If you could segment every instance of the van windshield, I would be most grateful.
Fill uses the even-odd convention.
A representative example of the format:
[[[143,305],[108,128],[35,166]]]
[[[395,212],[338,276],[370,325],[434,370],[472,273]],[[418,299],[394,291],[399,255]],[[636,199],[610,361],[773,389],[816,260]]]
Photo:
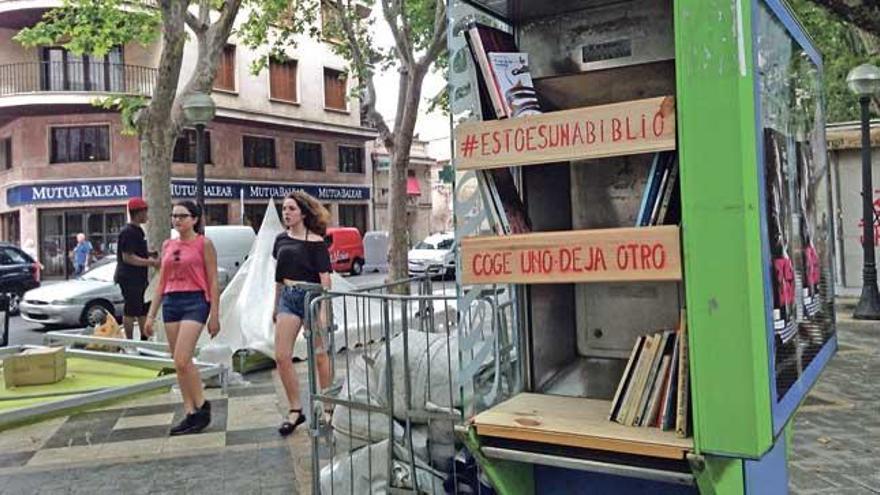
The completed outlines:
[[[426,242],[424,241],[420,241],[415,247],[415,249],[426,250],[432,250],[437,249],[437,246]]]

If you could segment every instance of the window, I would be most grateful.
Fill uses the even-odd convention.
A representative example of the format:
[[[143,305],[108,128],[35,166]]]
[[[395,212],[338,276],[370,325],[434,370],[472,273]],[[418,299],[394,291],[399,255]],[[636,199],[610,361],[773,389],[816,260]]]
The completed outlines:
[[[324,78],[325,108],[343,111],[347,111],[346,92],[346,87],[347,79],[344,72],[326,68],[324,70]]]
[[[243,162],[245,167],[276,168],[275,139],[271,138],[248,136],[243,136]]]
[[[123,52],[121,47],[114,47],[104,56],[98,56],[85,54],[77,55],[61,47],[46,47],[41,50],[41,89],[45,91],[102,91],[125,92],[125,78],[123,60]]]
[[[338,206],[339,214],[339,226],[354,227],[358,228],[362,235],[367,229],[367,205],[347,205],[341,204]]]
[[[339,146],[339,171],[346,173],[364,173],[364,148],[345,146]]]
[[[50,163],[109,161],[109,126],[85,126],[83,127],[63,127],[51,128],[51,140]]]
[[[235,80],[235,57],[236,49],[235,45],[227,44],[220,55],[218,66],[214,81],[213,88],[218,90],[229,91],[236,91]]]
[[[173,162],[180,163],[197,163],[196,129],[183,129],[177,139],[173,152]],[[205,131],[205,163],[212,163],[211,142],[211,132]]]
[[[7,242],[13,244],[20,244],[20,216],[18,211],[8,213],[0,214],[0,241]]]
[[[13,248],[6,248],[2,250],[2,259],[4,260],[4,264],[26,264],[30,263],[30,262],[23,253]]]
[[[229,207],[225,204],[209,204],[205,206],[205,225],[229,225]]]
[[[297,169],[302,170],[320,171],[324,170],[322,152],[322,145],[319,143],[301,142],[297,141],[295,144],[295,163]]]
[[[12,140],[10,136],[6,138],[0,139],[0,170],[8,170],[12,168]]]
[[[321,6],[321,35],[325,41],[338,44],[343,43],[340,38],[342,34],[340,25],[337,18],[337,14],[332,6],[327,3],[322,1]]]
[[[298,102],[297,87],[297,62],[293,60],[282,61],[270,60],[269,68],[270,76],[270,98],[276,100],[280,100],[288,102]]]

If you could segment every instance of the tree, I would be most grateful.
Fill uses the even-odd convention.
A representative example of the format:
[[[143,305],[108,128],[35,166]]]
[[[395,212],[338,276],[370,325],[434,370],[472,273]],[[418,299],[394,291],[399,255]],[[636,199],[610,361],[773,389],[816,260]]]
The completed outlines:
[[[389,212],[391,220],[390,276],[393,281],[408,277],[406,207],[406,182],[412,142],[422,96],[423,79],[433,67],[441,67],[445,61],[447,20],[445,2],[441,0],[380,0],[382,19],[393,35],[394,45],[390,50],[380,50],[373,42],[374,19],[366,17],[376,3],[372,0],[298,0],[295,9],[289,9],[287,0],[270,0],[264,6],[262,19],[255,19],[241,30],[250,46],[267,46],[271,56],[282,56],[283,50],[298,33],[304,32],[331,41],[335,52],[346,59],[357,82],[355,92],[360,99],[363,115],[377,130],[381,141],[390,154],[390,189]],[[399,74],[397,107],[392,126],[376,108],[377,90],[373,80],[376,70],[396,68]],[[320,14],[322,22],[320,30],[313,22]],[[274,25],[274,29],[266,31],[266,25]]]
[[[826,9],[842,20],[876,36],[880,36],[880,1],[876,0],[812,0],[812,2]]]
[[[823,57],[825,73],[826,118],[827,122],[834,122],[858,120],[860,115],[858,101],[846,86],[846,78],[850,70],[860,64],[868,62],[880,65],[880,45],[877,41],[877,37],[865,29],[875,21],[880,24],[880,17],[875,17],[874,21],[860,19],[856,13],[860,11],[853,7],[840,6],[835,9],[830,7],[844,2],[828,0],[791,0],[791,4],[805,28],[809,32]],[[873,112],[880,117],[880,101],[874,98]],[[861,22],[850,21],[848,16],[841,15],[845,10]],[[871,8],[866,3],[862,7],[862,12]],[[875,33],[880,34],[880,29],[875,29]]]
[[[119,0],[65,0],[62,6],[47,13],[41,22],[20,32],[15,39],[26,46],[61,45],[75,53],[106,54],[112,47],[134,42],[145,44],[153,42],[161,35],[161,51],[153,93],[149,99],[120,95],[104,99],[100,103],[104,108],[120,110],[124,123],[139,137],[141,173],[143,177],[144,195],[150,202],[152,220],[147,232],[150,245],[157,246],[170,235],[167,220],[171,211],[170,177],[173,150],[179,131],[185,123],[181,107],[182,100],[192,92],[211,92],[220,55],[229,37],[243,0],[159,0],[157,5],[150,0],[133,1]],[[178,93],[184,48],[189,35],[187,26],[196,39],[198,54],[195,71]]]

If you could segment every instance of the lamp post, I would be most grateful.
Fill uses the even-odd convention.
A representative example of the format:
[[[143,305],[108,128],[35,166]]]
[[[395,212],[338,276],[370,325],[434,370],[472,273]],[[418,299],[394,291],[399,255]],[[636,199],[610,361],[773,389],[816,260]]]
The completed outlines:
[[[847,83],[849,87],[859,98],[861,109],[862,152],[862,193],[863,215],[863,286],[860,298],[853,314],[853,319],[880,320],[880,292],[878,292],[874,239],[874,216],[869,111],[869,107],[871,96],[880,92],[880,68],[869,64],[863,64],[853,69],[847,76]]]
[[[187,122],[195,126],[196,134],[196,163],[197,167],[196,178],[196,202],[202,213],[203,226],[205,222],[205,162],[206,158],[205,141],[205,125],[214,118],[216,106],[209,94],[198,92],[194,92],[187,96],[182,105],[182,109]]]

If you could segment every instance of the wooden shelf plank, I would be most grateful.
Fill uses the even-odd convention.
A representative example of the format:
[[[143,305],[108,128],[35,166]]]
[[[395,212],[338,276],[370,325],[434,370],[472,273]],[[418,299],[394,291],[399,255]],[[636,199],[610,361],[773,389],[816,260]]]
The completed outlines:
[[[682,279],[679,226],[658,226],[652,227],[570,231],[464,238],[461,243],[462,283],[469,284],[511,283],[518,284],[661,281],[678,281]]]
[[[549,113],[540,115],[492,121],[473,121],[460,124],[455,130],[456,150],[456,166],[458,170],[474,170],[619,156],[670,150],[676,147],[674,97],[668,96]]]
[[[693,448],[693,438],[678,438],[673,431],[665,431],[655,428],[623,426],[606,419],[611,405],[609,401],[526,393],[522,393],[478,415],[473,419],[478,435],[500,438],[656,457],[670,459],[683,459]]]

